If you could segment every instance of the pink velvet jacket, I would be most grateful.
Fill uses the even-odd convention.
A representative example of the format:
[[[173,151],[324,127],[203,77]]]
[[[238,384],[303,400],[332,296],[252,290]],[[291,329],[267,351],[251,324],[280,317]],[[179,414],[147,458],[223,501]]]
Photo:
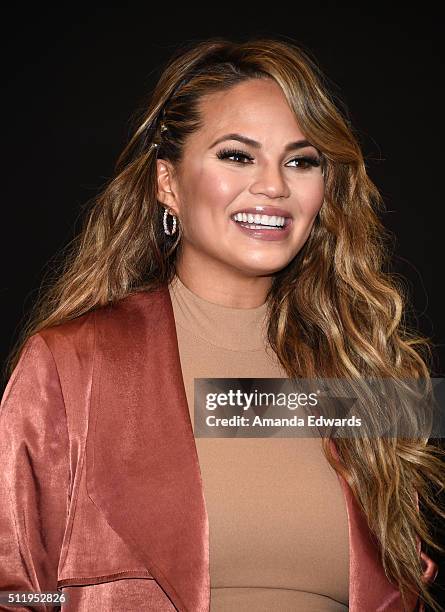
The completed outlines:
[[[182,375],[173,310],[167,286],[157,291],[132,294],[113,306],[99,308],[75,319],[31,336],[4,392],[0,415],[0,590],[54,591],[62,588],[70,597],[61,610],[140,610],[204,612],[210,608],[209,552],[209,528],[199,464]],[[345,498],[349,523],[350,569],[349,604],[351,612],[402,611],[399,590],[386,578],[380,562],[377,545],[346,481],[338,475]],[[435,580],[438,566],[421,550],[425,581]],[[409,610],[422,610],[417,595],[412,595]]]

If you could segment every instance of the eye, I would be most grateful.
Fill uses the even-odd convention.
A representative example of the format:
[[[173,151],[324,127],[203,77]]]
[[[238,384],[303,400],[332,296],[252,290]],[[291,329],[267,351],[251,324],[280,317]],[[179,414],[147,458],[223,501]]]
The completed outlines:
[[[304,170],[308,170],[313,167],[319,167],[321,163],[320,159],[316,156],[301,156],[293,159],[287,163],[296,162],[299,164],[294,167]],[[219,159],[239,158],[243,158],[248,160],[250,163],[254,158],[247,153],[241,150],[237,149],[223,149],[216,154]],[[240,163],[245,165],[245,162],[240,162],[235,160],[235,163]]]
[[[318,157],[314,156],[301,156],[303,157],[298,157],[293,159],[288,163],[294,162],[298,162],[298,167],[304,170],[308,170],[312,167],[319,167],[321,163],[320,159]]]
[[[254,160],[253,159],[250,155],[240,150],[234,149],[223,149],[217,153],[217,157],[220,159],[227,159],[231,157],[239,157],[247,159],[250,161]]]

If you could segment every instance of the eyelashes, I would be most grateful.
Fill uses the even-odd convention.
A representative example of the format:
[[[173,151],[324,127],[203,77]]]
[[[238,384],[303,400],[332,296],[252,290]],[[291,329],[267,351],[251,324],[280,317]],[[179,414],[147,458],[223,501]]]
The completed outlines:
[[[299,166],[293,166],[305,170],[309,170],[313,167],[319,167],[321,164],[321,159],[317,156],[313,156],[307,155],[294,158],[288,162],[298,162]],[[247,153],[239,149],[223,149],[216,154],[219,159],[227,159],[231,157],[235,157],[244,158],[251,162],[254,158]],[[238,162],[234,161],[233,163],[239,163],[242,165],[246,165],[246,162]]]

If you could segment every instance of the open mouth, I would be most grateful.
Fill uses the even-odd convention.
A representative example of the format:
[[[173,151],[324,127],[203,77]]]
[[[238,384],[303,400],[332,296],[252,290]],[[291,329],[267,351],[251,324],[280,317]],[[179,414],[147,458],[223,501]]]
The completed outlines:
[[[253,230],[262,230],[283,231],[291,224],[292,220],[290,217],[260,214],[254,214],[241,212],[232,215],[231,219],[242,227]]]
[[[264,215],[260,213],[239,212],[232,215],[231,220],[238,228],[239,231],[249,238],[255,240],[276,242],[286,240],[290,237],[293,220],[291,216],[273,215]]]

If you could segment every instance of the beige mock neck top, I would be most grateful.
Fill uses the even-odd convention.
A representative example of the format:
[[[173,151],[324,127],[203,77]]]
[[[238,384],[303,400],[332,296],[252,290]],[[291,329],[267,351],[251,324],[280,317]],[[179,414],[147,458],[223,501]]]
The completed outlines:
[[[338,477],[325,458],[321,446],[321,438],[195,438],[209,519],[209,537],[211,592],[211,612],[267,611],[342,612],[348,609],[349,567],[349,539],[346,506]],[[169,287],[175,319],[182,370],[192,424],[194,428],[194,378],[287,378],[286,374],[266,340],[266,304],[250,309],[231,308],[207,301],[194,293],[176,275]]]

